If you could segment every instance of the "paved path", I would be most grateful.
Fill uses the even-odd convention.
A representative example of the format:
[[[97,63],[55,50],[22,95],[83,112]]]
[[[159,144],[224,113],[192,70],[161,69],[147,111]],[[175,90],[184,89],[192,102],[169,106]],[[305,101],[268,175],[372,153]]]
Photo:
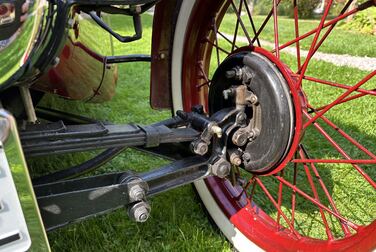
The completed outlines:
[[[365,57],[353,56],[345,54],[345,55],[332,54],[328,53],[316,52],[313,58],[319,60],[331,63],[338,66],[346,66],[363,70],[368,71],[372,71],[376,69],[376,58]],[[296,56],[296,48],[288,47],[280,51]],[[260,40],[261,45],[270,47],[274,48],[274,43],[267,41]],[[242,36],[238,36],[237,39],[238,42],[248,43],[247,37]],[[301,50],[301,56],[306,57],[308,54],[308,50]],[[233,36],[228,34],[224,34],[228,39],[233,40]],[[224,39],[222,38],[219,36],[220,39]]]

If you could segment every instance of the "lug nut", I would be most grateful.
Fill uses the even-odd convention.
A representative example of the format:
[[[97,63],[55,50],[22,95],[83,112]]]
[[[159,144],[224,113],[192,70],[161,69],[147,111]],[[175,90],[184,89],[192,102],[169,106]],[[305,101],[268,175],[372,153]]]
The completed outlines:
[[[129,218],[137,222],[144,222],[149,218],[151,209],[149,204],[147,202],[143,201],[142,201],[135,204],[131,207],[128,210],[128,214]]]

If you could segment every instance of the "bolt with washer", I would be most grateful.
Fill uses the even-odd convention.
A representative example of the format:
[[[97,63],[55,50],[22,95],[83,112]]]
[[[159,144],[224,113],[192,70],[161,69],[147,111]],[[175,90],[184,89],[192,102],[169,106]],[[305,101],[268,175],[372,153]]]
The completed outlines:
[[[138,222],[145,222],[149,218],[151,209],[150,205],[146,202],[144,201],[142,201],[135,204],[128,209],[128,215],[130,219],[135,221]]]

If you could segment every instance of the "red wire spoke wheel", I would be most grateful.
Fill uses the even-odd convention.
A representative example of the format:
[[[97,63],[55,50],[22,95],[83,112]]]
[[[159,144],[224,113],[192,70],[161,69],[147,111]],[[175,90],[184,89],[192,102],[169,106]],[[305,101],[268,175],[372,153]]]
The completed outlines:
[[[354,64],[356,60],[364,61],[363,55],[376,59],[376,55],[362,52],[361,48],[367,48],[376,42],[374,38],[361,35],[346,36],[339,24],[349,16],[375,7],[375,1],[368,1],[356,7],[349,0],[339,9],[332,0],[327,1],[323,12],[313,21],[300,19],[299,1],[292,1],[288,6],[280,0],[271,0],[271,9],[266,16],[253,16],[245,0],[194,0],[183,1],[175,29],[171,72],[174,109],[190,110],[193,105],[202,104],[209,115],[228,106],[222,94],[233,82],[224,77],[229,70],[248,67],[253,84],[249,84],[250,89],[258,98],[262,125],[259,136],[246,150],[250,154],[240,167],[233,167],[231,175],[225,179],[213,177],[195,183],[198,192],[209,213],[221,230],[239,251],[264,250],[291,251],[371,251],[376,248],[376,119],[375,106],[376,70],[366,64]],[[352,51],[355,46],[360,49]]]

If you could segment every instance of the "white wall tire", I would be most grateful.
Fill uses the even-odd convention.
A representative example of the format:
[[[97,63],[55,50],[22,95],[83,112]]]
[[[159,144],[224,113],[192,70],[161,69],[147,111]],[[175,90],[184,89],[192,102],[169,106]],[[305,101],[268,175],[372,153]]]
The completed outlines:
[[[194,6],[195,2],[194,0],[190,0],[188,1],[183,1],[178,17],[175,29],[175,34],[173,44],[171,68],[172,90],[172,98],[174,111],[183,109],[182,84],[182,65],[184,41],[186,31],[191,12]],[[234,226],[222,211],[211,194],[204,181],[200,180],[195,182],[194,185],[199,195],[209,214],[223,234],[233,245],[236,250],[241,251],[264,251],[251,241]]]

